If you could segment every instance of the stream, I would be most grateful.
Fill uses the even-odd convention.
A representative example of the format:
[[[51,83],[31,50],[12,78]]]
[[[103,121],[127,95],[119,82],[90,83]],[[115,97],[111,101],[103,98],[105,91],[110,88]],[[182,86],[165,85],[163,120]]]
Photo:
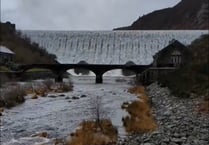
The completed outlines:
[[[117,127],[120,137],[126,136],[126,133],[123,127],[122,117],[128,115],[125,111],[120,108],[123,102],[136,100],[135,96],[127,92],[127,91],[131,86],[132,77],[104,77],[104,84],[95,84],[95,77],[87,76],[80,76],[78,77],[72,77],[74,87],[72,92],[63,93],[59,94],[48,94],[48,97],[40,97],[37,99],[31,99],[31,96],[27,96],[25,103],[4,111],[3,116],[1,119],[0,133],[1,141],[2,145],[29,145],[46,144],[52,142],[52,139],[59,138],[65,138],[69,136],[79,125],[83,120],[92,120],[92,111],[91,109],[93,100],[98,96],[102,98],[102,106],[106,113],[104,118],[111,118],[113,125]],[[49,139],[37,137],[30,137],[34,134],[39,132],[47,132],[49,135]],[[79,99],[73,99],[73,97],[79,97]]]

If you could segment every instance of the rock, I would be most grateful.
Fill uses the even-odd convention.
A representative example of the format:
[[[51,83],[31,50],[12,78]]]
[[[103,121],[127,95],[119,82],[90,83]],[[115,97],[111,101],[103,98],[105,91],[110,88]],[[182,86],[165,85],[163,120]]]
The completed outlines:
[[[32,99],[38,99],[38,97],[35,93],[31,98]]]
[[[199,145],[204,145],[208,144],[209,140],[208,136],[209,132],[209,123],[208,125],[209,120],[208,115],[204,115],[195,111],[195,108],[203,98],[195,98],[191,99],[185,98],[178,98],[172,95],[168,89],[169,88],[161,88],[156,84],[158,83],[154,83],[148,86],[147,93],[150,98],[152,98],[153,104],[152,106],[153,110],[153,114],[155,118],[158,125],[158,129],[154,132],[142,134],[137,134],[131,135],[116,145],[137,145],[146,143],[156,145],[160,144],[161,145],[179,145],[177,144],[188,145],[192,144]]]
[[[129,103],[130,102],[124,102],[121,107],[122,109],[126,109],[128,107]]]
[[[64,140],[62,139],[56,139],[52,142],[54,142],[54,145],[64,145]]]
[[[55,92],[58,93],[63,93],[63,90],[61,89],[56,89]]]
[[[144,143],[141,145],[155,145],[152,143]]]
[[[182,143],[184,141],[180,138],[171,138],[171,141],[177,143]]]
[[[181,137],[181,134],[175,133],[172,135],[177,138]]]
[[[3,116],[1,112],[0,111],[0,116]]]
[[[50,135],[46,132],[40,132],[42,133],[38,133],[31,136],[32,137],[39,137],[48,138],[49,136]]]
[[[79,97],[73,96],[72,99],[77,100],[75,99],[79,99]]]
[[[66,96],[63,94],[58,95],[61,97],[62,97]]]
[[[170,141],[170,139],[168,138],[164,138],[162,141],[165,143],[169,143]]]
[[[71,98],[68,96],[64,98],[67,100]]]
[[[88,96],[85,95],[81,95],[80,98],[84,98]]]
[[[44,93],[39,96],[43,97],[46,97],[47,95],[46,91],[45,93]]]
[[[73,101],[70,100],[67,102],[71,103]]]
[[[170,116],[171,115],[171,111],[168,110],[163,113],[165,116]]]
[[[58,96],[52,95],[47,96],[50,98],[56,98]]]

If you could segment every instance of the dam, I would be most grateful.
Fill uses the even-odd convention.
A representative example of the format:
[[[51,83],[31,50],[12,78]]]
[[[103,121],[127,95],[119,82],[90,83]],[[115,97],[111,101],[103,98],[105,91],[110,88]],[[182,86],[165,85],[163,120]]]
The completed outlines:
[[[84,61],[90,64],[124,64],[131,61],[138,65],[146,65],[150,64],[153,60],[154,54],[168,45],[173,39],[177,40],[185,45],[189,45],[193,41],[202,35],[208,34],[208,30],[174,30],[166,31],[158,30],[154,31],[150,30],[146,31],[32,31],[26,30],[21,32],[23,37],[28,36],[32,42],[38,43],[41,47],[45,49],[50,53],[57,55],[57,60],[61,63],[71,63],[75,64],[81,61]]]

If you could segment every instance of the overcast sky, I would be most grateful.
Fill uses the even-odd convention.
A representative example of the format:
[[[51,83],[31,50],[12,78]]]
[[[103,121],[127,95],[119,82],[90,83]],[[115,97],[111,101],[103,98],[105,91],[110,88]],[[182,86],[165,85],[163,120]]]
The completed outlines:
[[[1,22],[10,21],[16,24],[17,29],[42,30],[111,30],[117,27],[126,26],[132,24],[138,17],[153,11],[156,10],[169,7],[172,7],[177,4],[180,0],[1,0]]]

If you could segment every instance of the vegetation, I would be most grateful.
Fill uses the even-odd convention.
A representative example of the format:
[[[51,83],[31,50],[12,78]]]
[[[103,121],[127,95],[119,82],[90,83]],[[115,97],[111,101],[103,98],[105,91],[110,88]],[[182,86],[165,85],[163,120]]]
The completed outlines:
[[[46,80],[39,82],[33,82],[31,86],[27,90],[27,94],[35,94],[33,95],[38,96],[45,97],[48,93],[53,92],[59,93],[68,92],[73,90],[73,86],[71,82],[71,81],[66,82],[56,83],[53,81],[49,79],[47,80]]]
[[[123,106],[121,107],[126,109],[126,110],[130,115],[124,118],[123,119],[123,123],[125,128],[127,132],[132,133],[144,133],[151,132],[155,130],[157,126],[154,119],[153,118],[150,104],[151,104],[149,97],[146,94],[145,88],[141,86],[137,86],[129,89],[129,92],[138,96],[139,100],[133,102],[127,105],[125,108],[123,104]]]
[[[66,144],[69,145],[109,145],[117,142],[117,134],[118,136],[117,130],[112,124],[112,123],[109,119],[105,119],[107,118],[107,113],[102,104],[102,98],[100,97],[96,97],[96,98],[91,100],[90,102],[92,106],[90,109],[92,116],[93,120],[91,121],[83,121],[80,126],[80,128],[76,130],[76,132],[71,134],[71,140]]]
[[[26,95],[25,89],[22,87],[18,85],[16,85],[4,91],[1,90],[0,103],[0,107],[5,107],[9,108],[21,103],[23,103],[25,100],[24,96]]]
[[[188,97],[192,95],[190,94],[195,94],[199,96],[202,95],[208,96],[209,88],[209,39],[209,35],[204,35],[198,39],[192,42],[192,43],[189,47],[190,52],[191,50],[191,59],[187,65],[181,66],[181,68],[172,73],[162,76],[159,77],[159,82],[161,85],[169,87],[173,94],[177,96],[184,97]]]
[[[11,71],[10,68],[9,68],[5,66],[0,66],[0,72],[10,72]]]
[[[101,120],[101,124],[103,129],[102,131],[98,129],[97,123],[93,121],[85,121],[81,123],[81,125],[80,129],[77,129],[76,132],[71,134],[71,140],[65,145],[108,145],[113,144],[117,142],[117,130],[112,124],[110,120]]]
[[[202,29],[207,30],[209,29],[208,20],[209,20],[208,13],[209,13],[208,8],[208,0],[181,0],[177,5],[171,8],[167,8],[151,12],[151,13],[141,16],[130,26],[118,28],[114,29],[116,30],[204,30]]]
[[[54,81],[50,80],[45,80],[41,82],[37,82],[27,83],[25,85],[21,85],[17,83],[11,83],[6,85],[6,83],[0,90],[0,108],[3,107],[11,108],[25,101],[25,96],[30,94],[31,96],[32,94],[32,99],[36,99],[40,96],[42,97],[46,97],[48,93],[53,92],[60,93],[72,91],[73,87],[72,83],[71,82],[55,83]]]
[[[48,69],[36,68],[32,68],[34,69],[30,69],[25,72],[50,72],[52,71]]]
[[[91,110],[90,109],[92,116],[92,118],[95,122],[95,124],[98,128],[99,129],[102,131],[103,129],[101,121],[102,119],[107,118],[107,112],[103,106],[102,103],[102,97],[97,96],[96,98],[91,100],[90,103],[92,107],[90,108]]]
[[[0,23],[0,44],[12,50],[15,54],[14,62],[17,63],[31,64],[32,63],[57,63],[56,60],[56,56],[48,53],[45,49],[40,47],[37,43],[31,42],[29,38],[25,37],[23,38],[20,31],[18,31],[15,29],[15,25],[9,22],[5,23]]]

